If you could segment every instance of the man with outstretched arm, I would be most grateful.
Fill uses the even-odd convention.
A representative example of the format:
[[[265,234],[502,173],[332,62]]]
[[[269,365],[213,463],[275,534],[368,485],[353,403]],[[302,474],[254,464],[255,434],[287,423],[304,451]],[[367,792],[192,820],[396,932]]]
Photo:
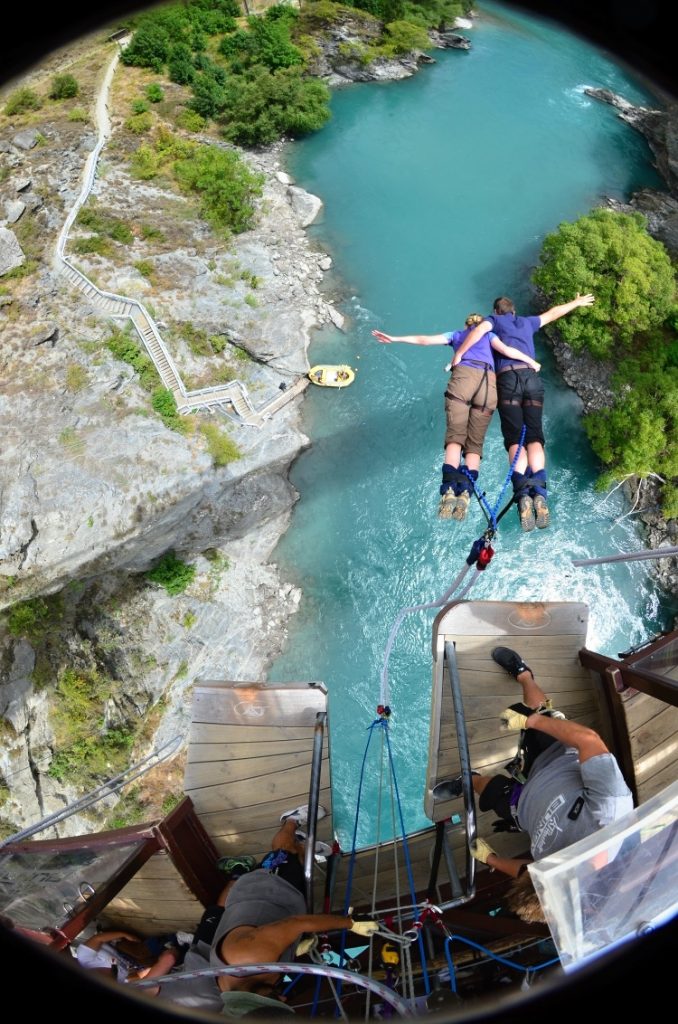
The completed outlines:
[[[543,529],[549,526],[550,516],[547,501],[547,485],[542,421],[544,398],[544,384],[529,363],[535,356],[534,335],[539,329],[580,307],[592,305],[595,300],[592,294],[576,295],[575,300],[555,306],[538,316],[524,317],[517,315],[513,301],[505,296],[495,299],[492,316],[486,317],[471,331],[456,352],[453,364],[460,363],[469,349],[488,331],[493,331],[505,345],[520,350],[521,356],[517,360],[495,352],[498,406],[502,432],[510,465],[518,450],[522,428],[525,427],[524,447],[519,456],[512,475],[513,490],[522,530],[529,533],[536,526]]]
[[[349,930],[362,936],[370,936],[378,930],[377,920],[337,914],[308,914],[305,901],[304,846],[308,807],[303,806],[281,815],[281,824],[271,842],[271,850],[258,867],[242,874],[226,886],[219,901],[224,910],[209,907],[195,934],[195,940],[184,961],[184,971],[265,963],[290,962],[304,951],[299,941],[303,935],[341,930]],[[185,1006],[216,1011],[226,1016],[237,1017],[250,1013],[274,1015],[293,1012],[277,993],[276,986],[281,977],[279,970],[242,977],[220,974],[166,983],[151,993]],[[319,819],[326,815],[322,807],[317,810]],[[208,917],[209,928],[202,927]]]
[[[557,851],[589,835],[632,810],[632,796],[615,758],[595,730],[564,718],[561,712],[553,710],[549,699],[534,678],[532,671],[517,652],[505,647],[496,647],[492,652],[492,659],[518,681],[523,689],[523,701],[506,709],[501,716],[503,729],[521,731],[519,764],[512,763],[513,775],[482,776],[473,772],[472,782],[480,811],[493,810],[499,817],[494,829],[526,832],[529,837],[531,857],[509,858],[498,855],[486,840],[479,838],[472,844],[471,851],[476,859],[516,879],[525,873],[528,886],[527,864]],[[461,795],[461,778],[437,785],[433,792],[440,800]]]

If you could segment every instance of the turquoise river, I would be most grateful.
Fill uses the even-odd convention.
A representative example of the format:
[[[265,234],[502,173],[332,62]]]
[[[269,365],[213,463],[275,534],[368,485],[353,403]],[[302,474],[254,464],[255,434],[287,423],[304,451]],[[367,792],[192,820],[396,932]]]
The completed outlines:
[[[348,363],[357,369],[356,382],[344,391],[310,388],[303,406],[304,427],[313,445],[294,465],[291,477],[300,495],[291,526],[273,557],[304,593],[300,611],[291,621],[289,643],[268,676],[276,680],[322,680],[329,689],[335,822],[344,847],[352,834],[360,767],[369,727],[379,700],[381,667],[391,627],[401,608],[438,599],[454,580],[485,521],[476,502],[464,524],[441,522],[436,517],[443,437],[447,349],[378,344],[369,333],[375,326],[391,333],[431,333],[460,328],[468,312],[490,313],[493,296],[508,293],[523,312],[537,312],[529,280],[543,237],[562,221],[575,219],[609,196],[624,198],[641,186],[662,188],[644,140],[618,119],[614,110],[585,96],[585,85],[606,86],[636,103],[658,103],[628,69],[558,26],[485,2],[470,34],[472,51],[434,51],[436,62],[405,82],[353,86],[333,92],[331,124],[288,151],[288,167],[298,184],[323,198],[325,212],[310,231],[316,244],[334,257],[330,288],[341,295],[347,330],[320,332],[311,345],[310,363]],[[544,340],[538,346],[547,388],[545,424],[553,526],[522,535],[514,508],[501,523],[493,562],[468,595],[476,599],[579,600],[590,605],[589,647],[615,655],[664,626],[668,613],[643,561],[577,570],[571,559],[639,549],[644,543],[632,516],[616,522],[625,510],[618,492],[607,498],[595,488],[597,466],[580,423],[581,401],[561,381]],[[422,806],[428,730],[433,610],[407,616],[390,657],[391,740],[407,830],[427,825]],[[496,415],[486,443],[480,480],[492,505],[504,481],[507,466]],[[358,841],[373,839],[374,770],[369,767]]]

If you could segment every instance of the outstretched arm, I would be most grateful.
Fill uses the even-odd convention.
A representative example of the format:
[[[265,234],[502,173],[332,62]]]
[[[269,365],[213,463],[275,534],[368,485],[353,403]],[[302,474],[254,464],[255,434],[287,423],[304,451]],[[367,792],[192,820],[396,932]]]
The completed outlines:
[[[589,306],[594,303],[595,299],[593,294],[580,295],[578,294],[575,299],[567,303],[553,307],[540,315],[540,321],[542,327],[556,320],[569,313],[578,307]]]
[[[543,732],[569,747],[575,747],[578,752],[580,764],[592,757],[609,752],[607,747],[599,735],[592,729],[570,720],[553,718],[543,714],[533,713],[527,719],[524,727]]]
[[[118,930],[110,930],[97,933],[83,944],[96,951],[100,949],[103,944],[122,939],[126,939],[130,941],[137,942],[141,941],[138,935],[126,931]]]
[[[452,363],[453,367],[459,364],[463,355],[487,333],[493,326],[491,322],[487,320],[483,320],[482,322],[473,328],[457,350]]]
[[[386,344],[394,342],[398,342],[417,345],[445,345],[450,343],[446,334],[425,335],[392,336],[378,330],[373,330],[372,335],[380,342]]]
[[[519,876],[524,865],[529,864],[533,858],[516,858],[499,856],[487,841],[481,838],[477,838],[470,844],[470,852],[475,859],[487,865],[493,870],[497,870],[514,878]]]
[[[492,348],[504,356],[525,363],[537,372],[541,369],[541,364],[537,362],[526,354],[515,348],[507,345],[495,337],[491,341]]]
[[[243,964],[277,960],[281,952],[306,933],[320,933],[345,929],[362,928],[361,934],[366,934],[364,921],[357,925],[352,917],[335,914],[314,914],[312,915],[297,915],[266,925],[236,928],[224,938],[221,948],[225,960],[232,964]],[[378,927],[376,923],[368,927],[368,931],[376,931]]]

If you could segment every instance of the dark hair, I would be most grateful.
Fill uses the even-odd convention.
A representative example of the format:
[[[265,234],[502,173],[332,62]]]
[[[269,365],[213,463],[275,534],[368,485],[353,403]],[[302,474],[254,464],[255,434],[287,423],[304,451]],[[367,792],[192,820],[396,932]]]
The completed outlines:
[[[493,309],[496,314],[501,315],[508,313],[515,313],[515,307],[512,300],[505,296],[500,296],[494,300]]]

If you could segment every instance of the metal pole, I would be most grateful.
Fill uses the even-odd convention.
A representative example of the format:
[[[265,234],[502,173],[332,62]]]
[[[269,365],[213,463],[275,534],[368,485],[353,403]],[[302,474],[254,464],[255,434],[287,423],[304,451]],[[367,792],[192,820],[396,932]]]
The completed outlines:
[[[470,852],[470,844],[475,840],[477,832],[474,794],[472,783],[470,756],[466,731],[460,680],[456,659],[455,645],[451,642],[445,641],[445,654],[452,692],[458,746],[460,759],[463,793],[466,816],[467,846],[466,855],[466,891],[467,899],[472,898],[475,893],[475,861]]]
[[[321,773],[325,721],[327,716],[326,712],[319,712],[316,716],[314,733],[308,805],[308,829],[305,849],[304,868],[308,912],[313,913],[314,896],[313,889],[313,876],[315,861],[315,851],[317,818],[319,803],[319,793]]]
[[[678,555],[678,547],[675,546],[671,547],[665,547],[653,550],[647,549],[638,552],[627,554],[618,554],[588,559],[572,560],[572,565],[576,567],[588,566],[608,563],[632,561],[655,559],[674,556]]]

